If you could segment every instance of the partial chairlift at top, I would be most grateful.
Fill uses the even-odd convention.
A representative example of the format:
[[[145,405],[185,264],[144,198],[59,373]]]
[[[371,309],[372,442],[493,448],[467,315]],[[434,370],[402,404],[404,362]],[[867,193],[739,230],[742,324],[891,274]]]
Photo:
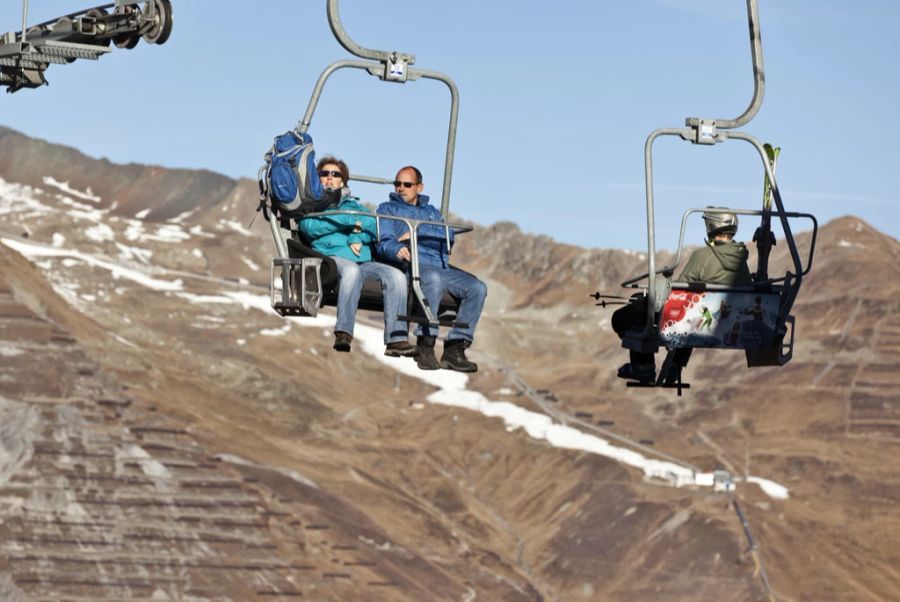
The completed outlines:
[[[774,173],[774,159],[763,144],[751,135],[735,130],[754,118],[762,103],[765,83],[757,0],[747,0],[754,83],[754,94],[749,106],[738,118],[730,119],[688,117],[684,128],[660,128],[651,133],[645,142],[645,170],[648,254],[648,272],[622,283],[623,287],[644,289],[649,302],[643,328],[628,332],[622,342],[623,347],[643,353],[656,353],[661,345],[670,350],[654,384],[629,382],[628,386],[672,386],[680,389],[689,385],[681,383],[680,374],[675,382],[664,382],[673,358],[672,350],[683,348],[744,349],[748,367],[785,365],[792,357],[794,334],[794,318],[790,313],[804,277],[811,268],[818,222],[811,214],[786,212]],[[652,149],[654,141],[661,136],[676,136],[695,145],[713,145],[732,139],[747,141],[759,152],[768,188],[762,210],[691,208],[683,216],[676,258],[672,265],[657,269],[656,263]],[[751,287],[737,287],[670,281],[681,257],[686,220],[690,215],[704,211],[760,216],[760,224],[753,238],[756,243],[758,260]],[[768,259],[775,239],[770,226],[773,217],[779,219],[790,254],[793,269],[778,277],[770,277]],[[788,218],[805,218],[812,222],[812,238],[805,265],[799,254]],[[703,307],[710,313],[724,309],[712,324],[709,319],[698,319]],[[771,198],[777,209],[771,209]]]
[[[111,52],[110,45],[130,49],[135,47],[141,38],[152,44],[163,44],[169,39],[173,24],[171,0],[150,0],[146,1],[122,0],[76,12],[32,26],[27,28],[28,0],[23,0],[22,32],[7,32],[0,37],[0,86],[7,86],[9,93],[24,88],[36,88],[48,83],[43,74],[50,65],[71,63],[78,59],[97,59],[104,54]]]
[[[273,309],[281,315],[316,316],[320,307],[337,305],[338,274],[334,260],[311,249],[289,219],[278,218],[278,209],[266,191],[261,191],[261,204],[275,215],[269,221],[278,256],[273,258],[271,278],[271,301]],[[329,65],[318,78],[305,114],[293,132],[300,139],[308,132],[321,93],[328,78],[337,70],[346,68],[359,69],[384,81],[404,84],[424,78],[442,81],[451,91],[451,104],[442,193],[441,214],[444,220],[448,219],[459,101],[457,86],[452,79],[441,73],[413,68],[415,57],[407,53],[367,49],[356,44],[343,29],[339,14],[339,0],[327,0],[327,15],[331,29],[339,43],[351,53],[365,60],[339,60]],[[423,221],[393,216],[382,216],[367,212],[335,211],[328,215],[343,214],[376,217],[376,221],[390,219],[404,222],[412,234],[409,241],[411,253],[409,311],[416,303],[424,315],[421,319],[410,315],[403,318],[435,325],[462,325],[454,322],[459,301],[445,294],[436,317],[426,304],[420,282],[416,230],[421,224],[433,224],[444,229],[449,242],[450,232],[463,233],[472,230],[471,226]],[[383,311],[382,293],[377,283],[367,282],[362,291],[359,308],[372,311]],[[350,180],[390,185],[394,179],[352,174]],[[307,213],[306,217],[322,215],[322,213]]]

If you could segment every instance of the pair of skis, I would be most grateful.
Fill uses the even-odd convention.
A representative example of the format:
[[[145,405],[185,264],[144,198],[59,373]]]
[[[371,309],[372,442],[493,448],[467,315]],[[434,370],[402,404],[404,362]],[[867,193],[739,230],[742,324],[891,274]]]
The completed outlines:
[[[757,247],[758,258],[756,274],[756,280],[760,281],[768,279],[768,261],[771,249],[776,243],[775,237],[771,230],[771,217],[770,213],[772,201],[772,186],[767,172],[764,177],[763,209],[764,213],[759,226],[754,234],[753,239]],[[767,142],[764,147],[771,170],[774,176],[777,161],[780,151],[780,147],[774,147]]]

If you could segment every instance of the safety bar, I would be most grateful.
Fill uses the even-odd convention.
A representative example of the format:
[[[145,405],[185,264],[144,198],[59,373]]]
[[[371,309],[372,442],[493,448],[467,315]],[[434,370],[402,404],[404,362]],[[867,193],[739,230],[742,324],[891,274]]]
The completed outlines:
[[[351,68],[362,69],[384,81],[404,83],[422,78],[441,81],[449,88],[451,96],[451,105],[444,170],[444,179],[442,189],[441,212],[444,219],[448,219],[458,117],[459,93],[455,82],[448,76],[439,72],[416,69],[408,66],[415,63],[414,55],[396,52],[375,50],[365,48],[355,43],[344,30],[339,14],[339,0],[327,0],[327,13],[331,29],[341,46],[353,54],[368,61],[343,60],[332,63],[321,74],[314,89],[305,114],[297,127],[297,132],[306,133],[311,125],[313,115],[326,80],[337,70],[343,68]],[[373,178],[370,176],[356,176],[356,179]]]
[[[337,215],[355,215],[376,218],[376,236],[380,237],[380,219],[386,219],[400,221],[404,223],[410,231],[411,283],[416,298],[430,325],[439,325],[438,321],[425,301],[424,293],[421,288],[418,255],[417,229],[421,225],[432,225],[444,228],[448,252],[450,255],[450,230],[453,229],[454,234],[460,234],[472,231],[473,227],[468,225],[415,219],[398,216],[385,215],[370,212],[351,210],[336,210],[323,212],[310,213],[302,218],[325,217]],[[269,221],[278,252],[280,257],[288,257],[287,246],[280,227],[273,218]]]
[[[775,211],[705,207],[707,208],[693,208],[686,211],[682,218],[676,255],[671,265],[659,269],[654,273],[666,275],[673,273],[676,266],[681,262],[687,218],[694,213],[725,213],[754,216],[774,215],[779,216],[779,212]],[[786,212],[785,218],[809,218],[813,223],[812,237],[806,267],[801,273],[807,275],[811,269],[814,255],[817,233],[818,222],[814,215],[806,213]],[[648,277],[650,273],[644,273],[621,283],[621,287],[629,287]],[[754,284],[769,284],[783,281],[784,277],[779,278],[770,278],[756,282]]]
[[[691,117],[685,118],[685,125],[694,128],[697,143],[705,143],[703,137],[711,128],[714,136],[715,129],[734,129],[742,126],[749,122],[757,113],[762,105],[765,89],[765,80],[758,10],[758,0],[746,0],[747,7],[754,81],[754,90],[752,98],[746,110],[739,117],[732,119],[714,119]]]
[[[366,182],[370,183],[388,185],[393,185],[393,179],[391,179],[373,176],[360,175],[351,173],[349,176],[349,180]]]

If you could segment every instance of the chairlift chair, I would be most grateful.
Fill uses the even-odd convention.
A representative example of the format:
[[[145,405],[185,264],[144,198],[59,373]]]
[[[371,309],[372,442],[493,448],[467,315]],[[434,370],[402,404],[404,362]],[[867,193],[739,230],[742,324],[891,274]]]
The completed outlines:
[[[457,86],[451,78],[441,73],[413,68],[414,55],[393,51],[373,50],[357,45],[344,30],[339,15],[339,0],[326,0],[327,17],[332,31],[339,43],[352,54],[365,60],[338,60],[326,67],[316,83],[305,114],[295,130],[299,135],[307,132],[326,81],[337,70],[346,68],[359,69],[386,82],[405,83],[423,78],[444,82],[451,94],[451,102],[441,206],[441,214],[446,223],[430,222],[358,211],[330,211],[327,215],[352,214],[374,217],[378,225],[380,220],[391,219],[403,221],[411,232],[410,245],[411,252],[409,310],[402,319],[437,325],[465,326],[454,321],[460,301],[445,292],[437,315],[433,315],[425,300],[420,284],[416,234],[419,224],[433,224],[445,228],[449,240],[449,232],[464,233],[472,230],[472,226],[447,223],[448,218],[459,100]],[[312,249],[297,230],[291,228],[290,220],[269,219],[277,254],[272,261],[270,293],[272,307],[278,314],[296,316],[315,316],[321,306],[336,306],[339,281],[337,269],[333,259]],[[369,281],[363,285],[359,309],[383,312],[382,291],[377,283]],[[351,173],[350,180],[389,185],[392,179]],[[412,316],[415,306],[421,309],[424,317]],[[305,217],[314,217],[325,213],[312,213]]]
[[[50,64],[67,64],[79,59],[95,60],[111,51],[110,45],[128,49],[134,48],[141,38],[152,44],[164,44],[172,32],[173,20],[171,0],[121,0],[68,14],[27,28],[28,0],[23,0],[22,32],[9,32],[0,36],[0,85],[7,86],[9,93],[24,88],[36,88],[48,83],[43,74]]]
[[[751,121],[762,104],[765,82],[757,0],[747,0],[747,6],[754,77],[754,93],[748,108],[736,119],[687,117],[684,128],[661,128],[651,133],[645,142],[645,173],[648,245],[648,271],[621,284],[628,288],[644,288],[648,303],[644,328],[626,333],[622,346],[643,353],[656,353],[661,346],[670,350],[655,383],[628,382],[628,386],[675,386],[679,391],[689,386],[679,379],[674,384],[665,382],[673,351],[677,349],[708,348],[744,350],[749,367],[785,365],[792,358],[795,319],[790,313],[804,277],[811,269],[817,230],[816,218],[810,214],[785,211],[772,162],[763,144],[751,135],[735,130]],[[654,141],[661,136],[676,136],[695,145],[714,145],[732,139],[747,141],[759,152],[776,209],[765,203],[761,211],[723,208],[690,209],[683,215],[677,255],[672,265],[657,269],[655,261],[655,219],[653,190],[652,149]],[[689,215],[703,211],[717,211],[761,217],[755,237],[758,251],[756,278],[751,287],[726,287],[709,284],[670,281],[681,256],[686,221]],[[790,254],[793,269],[781,277],[770,278],[768,274],[769,251],[774,242],[770,226],[773,217],[780,222]],[[789,221],[790,217],[810,219],[813,227],[810,249],[805,265],[801,260]],[[719,320],[716,329],[695,320],[701,303],[706,303],[707,312],[725,310],[731,319]]]

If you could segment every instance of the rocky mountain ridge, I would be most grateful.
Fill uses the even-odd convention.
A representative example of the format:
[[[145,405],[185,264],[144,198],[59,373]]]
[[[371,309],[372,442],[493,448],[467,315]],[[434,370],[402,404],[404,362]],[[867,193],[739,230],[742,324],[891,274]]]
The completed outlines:
[[[3,216],[0,394],[4,419],[30,422],[28,443],[4,431],[0,468],[5,564],[0,564],[0,591],[26,599],[288,599],[298,593],[309,599],[440,600],[765,600],[766,589],[744,551],[747,541],[726,496],[704,487],[673,488],[605,455],[560,447],[521,428],[508,431],[502,420],[434,401],[436,387],[365,352],[361,333],[350,356],[331,352],[328,319],[285,321],[265,309],[271,241],[261,220],[248,230],[256,186],[210,174],[113,165],[0,130],[0,212]],[[898,538],[900,487],[892,452],[900,441],[898,401],[897,241],[851,216],[828,224],[819,231],[815,264],[798,299],[795,359],[783,368],[746,369],[738,353],[697,351],[686,376],[693,386],[684,396],[628,389],[613,374],[625,355],[608,326],[609,313],[586,296],[642,271],[642,258],[627,252],[565,246],[502,222],[460,239],[457,260],[490,283],[489,303],[472,354],[483,366],[460,390],[444,389],[441,399],[479,395],[533,413],[550,403],[588,436],[606,430],[706,471],[723,468],[739,478],[758,474],[788,487],[789,499],[775,499],[743,480],[734,493],[746,510],[777,599],[889,599],[900,587],[892,567],[900,561]],[[209,504],[209,514],[241,514],[254,535],[232,526],[193,522],[186,504]],[[110,563],[117,553],[133,554],[139,541],[152,541],[158,557],[143,555],[128,565]],[[203,475],[153,474],[154,462],[198,465]],[[251,567],[223,580],[222,571],[238,553]],[[78,502],[92,525],[74,525],[70,502]],[[222,484],[197,496],[194,481]]]

